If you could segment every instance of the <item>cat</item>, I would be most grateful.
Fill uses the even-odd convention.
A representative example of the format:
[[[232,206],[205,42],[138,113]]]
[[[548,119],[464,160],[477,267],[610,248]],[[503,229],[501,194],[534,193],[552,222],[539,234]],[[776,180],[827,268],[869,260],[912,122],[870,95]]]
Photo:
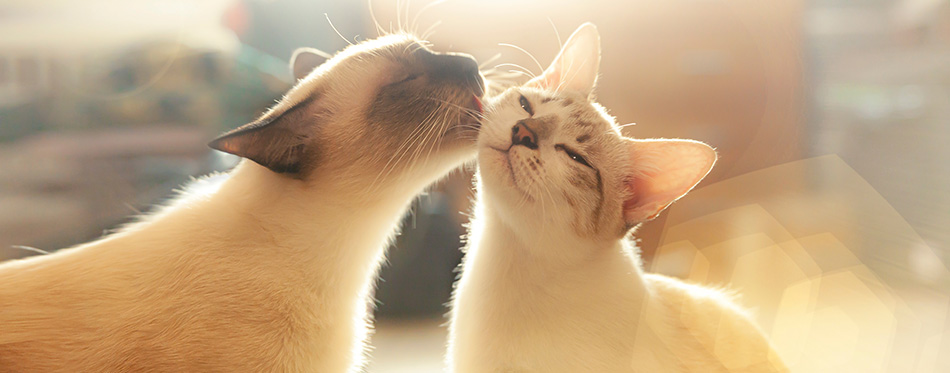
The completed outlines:
[[[478,142],[477,197],[461,274],[453,297],[447,363],[453,372],[670,372],[785,371],[769,343],[747,315],[722,292],[643,272],[636,248],[626,238],[630,230],[654,217],[700,182],[718,160],[714,149],[698,141],[661,139],[637,140],[623,137],[614,120],[592,97],[600,62],[600,38],[595,26],[588,23],[575,30],[551,65],[538,77],[488,100]]]
[[[0,372],[95,372],[118,371],[233,372],[341,372],[361,370],[370,323],[367,303],[384,251],[412,199],[428,185],[475,156],[475,141],[485,84],[475,60],[469,55],[434,52],[414,36],[398,33],[350,46],[317,67],[304,61],[322,61],[312,49],[299,51],[291,63],[299,81],[277,104],[257,120],[225,134],[208,144],[213,148],[245,158],[219,183],[203,180],[165,208],[101,239],[51,254],[0,264]]]

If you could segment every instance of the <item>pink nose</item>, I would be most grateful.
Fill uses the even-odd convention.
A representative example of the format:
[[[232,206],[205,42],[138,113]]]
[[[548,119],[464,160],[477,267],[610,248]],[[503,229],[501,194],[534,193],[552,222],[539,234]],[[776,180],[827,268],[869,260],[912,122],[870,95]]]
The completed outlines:
[[[512,145],[523,145],[531,149],[538,149],[537,140],[537,135],[528,127],[522,123],[519,123],[512,127]]]

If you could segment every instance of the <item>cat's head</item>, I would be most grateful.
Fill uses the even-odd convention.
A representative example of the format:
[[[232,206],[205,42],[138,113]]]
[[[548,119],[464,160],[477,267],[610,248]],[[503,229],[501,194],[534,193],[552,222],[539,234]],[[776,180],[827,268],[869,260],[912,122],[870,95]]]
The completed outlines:
[[[600,57],[599,36],[593,24],[584,24],[572,35],[549,68],[523,86],[511,88],[490,101],[479,139],[479,170],[483,196],[494,211],[514,230],[547,235],[569,234],[585,239],[618,239],[639,223],[652,219],[673,202],[687,193],[710,171],[717,158],[714,150],[706,144],[689,140],[636,140],[622,136],[612,117],[599,105],[591,100],[597,77]]]
[[[433,52],[425,42],[406,34],[392,34],[350,46],[328,59],[317,50],[301,49],[294,54],[291,65],[298,82],[275,106],[255,121],[224,134],[209,144],[212,148],[243,157],[292,179],[335,178],[349,180],[355,185],[367,185],[374,181],[381,186],[397,177],[402,179],[435,178],[474,154],[474,145],[485,85],[474,59],[469,55]]]

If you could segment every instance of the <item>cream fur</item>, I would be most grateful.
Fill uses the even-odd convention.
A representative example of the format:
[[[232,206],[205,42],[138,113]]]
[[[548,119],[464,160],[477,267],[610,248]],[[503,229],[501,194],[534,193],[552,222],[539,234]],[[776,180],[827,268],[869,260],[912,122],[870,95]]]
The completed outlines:
[[[582,26],[568,41],[550,69],[524,87],[511,88],[490,103],[479,139],[478,197],[460,278],[453,299],[447,362],[453,372],[777,372],[786,370],[766,339],[748,316],[724,293],[658,275],[643,273],[636,249],[625,237],[633,216],[653,216],[698,183],[715,162],[715,153],[707,145],[689,141],[637,141],[622,137],[613,119],[598,105],[589,101],[599,57],[599,37],[590,24]],[[517,126],[529,126],[534,137],[532,146],[516,143]],[[560,77],[588,76],[583,82],[573,77],[565,86]],[[594,74],[572,71],[580,66],[588,71],[594,64]],[[643,196],[644,190],[630,190],[631,185],[655,194]],[[634,153],[646,149],[657,153]],[[670,174],[684,180],[669,180]],[[629,214],[644,209],[645,214]]]
[[[643,273],[633,248],[624,242],[602,245],[577,242],[577,238],[548,231],[546,238],[531,236],[531,244],[525,244],[526,237],[515,233],[492,212],[491,202],[482,200],[453,304],[448,363],[453,372],[780,372],[787,370],[766,339],[743,310],[721,291],[688,284],[663,276]],[[569,263],[557,256],[568,250],[572,252]],[[536,253],[542,247],[547,254]]]
[[[167,208],[102,239],[52,254],[0,264],[0,372],[95,372],[120,371],[217,372],[343,372],[360,370],[371,324],[367,301],[385,248],[412,198],[429,184],[470,157],[474,146],[459,141],[430,141],[428,148],[416,149],[417,138],[400,139],[405,149],[387,149],[371,144],[359,144],[355,136],[372,131],[362,118],[377,86],[384,84],[395,67],[387,55],[409,51],[414,38],[395,35],[348,48],[302,81],[273,111],[283,110],[319,90],[321,107],[330,109],[319,131],[320,163],[309,178],[287,177],[245,159],[218,184],[202,180]],[[419,154],[428,149],[432,156],[395,158],[403,150]]]

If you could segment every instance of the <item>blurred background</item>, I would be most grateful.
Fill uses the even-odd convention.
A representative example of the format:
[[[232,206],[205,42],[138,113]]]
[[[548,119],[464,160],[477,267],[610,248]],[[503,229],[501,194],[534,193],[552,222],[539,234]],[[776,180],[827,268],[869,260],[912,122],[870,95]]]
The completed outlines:
[[[383,27],[396,23],[398,13],[413,15],[420,32],[432,27],[435,49],[470,53],[482,62],[500,54],[496,63],[512,63],[536,73],[541,70],[530,56],[499,43],[518,45],[546,66],[575,27],[588,20],[598,24],[604,47],[598,98],[621,123],[638,123],[624,130],[632,137],[678,137],[702,140],[718,148],[721,158],[716,168],[698,189],[638,232],[646,269],[701,283],[725,286],[737,290],[794,372],[950,372],[950,83],[950,2],[943,0],[703,0],[554,2],[533,0],[457,0],[426,7],[432,2],[281,0],[32,0],[0,3],[0,260],[36,254],[22,245],[48,251],[90,240],[171,195],[173,189],[193,176],[231,167],[237,160],[209,150],[204,144],[219,133],[252,120],[293,84],[286,62],[295,48],[308,45],[333,53],[348,44],[330,28],[327,17],[347,39],[358,41],[376,37],[369,4]],[[416,202],[376,292],[378,325],[370,372],[439,372],[444,348],[444,314],[460,253],[458,247],[471,197],[471,170],[448,178]]]

